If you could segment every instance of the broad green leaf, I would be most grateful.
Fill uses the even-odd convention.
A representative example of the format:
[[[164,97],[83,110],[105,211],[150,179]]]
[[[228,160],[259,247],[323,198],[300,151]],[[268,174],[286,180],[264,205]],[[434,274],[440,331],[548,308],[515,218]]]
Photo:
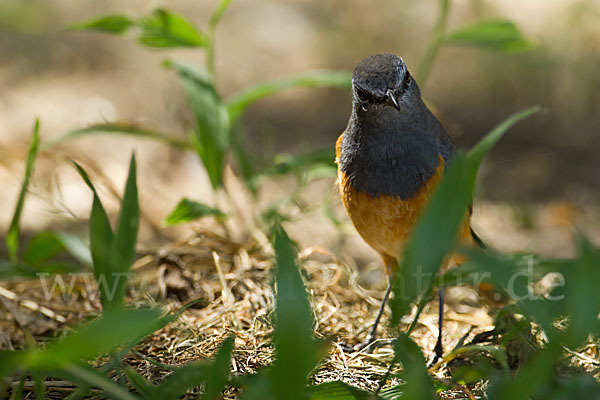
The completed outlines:
[[[310,399],[315,400],[371,400],[378,399],[373,394],[352,386],[340,381],[333,381],[309,387]]]
[[[577,239],[578,249],[578,257],[565,272],[564,277],[565,286],[564,291],[564,299],[569,319],[565,344],[572,348],[576,348],[584,344],[590,335],[597,335],[600,330],[600,321],[598,317],[600,313],[600,292],[597,287],[600,280],[600,252],[591,245],[586,239],[579,235]]]
[[[467,155],[457,154],[451,163],[441,183],[434,194],[427,207],[423,216],[417,225],[404,251],[401,268],[394,279],[394,297],[391,302],[392,312],[392,323],[396,324],[409,309],[410,305],[419,296],[430,291],[434,284],[434,279],[447,254],[454,245],[457,231],[466,214],[468,207],[471,202],[477,171],[484,156],[500,138],[512,125],[539,110],[537,106],[512,115],[496,127],[477,144]]]
[[[521,33],[517,27],[512,22],[501,20],[491,20],[489,21],[481,21],[459,29],[446,35],[445,40],[446,43],[465,46],[475,46],[491,50],[510,52],[530,50],[533,46]]]
[[[97,19],[77,24],[71,27],[71,29],[80,30],[92,30],[115,34],[121,34],[131,27],[135,25],[135,21],[124,15],[108,15]]]
[[[298,268],[296,248],[281,226],[277,224],[273,229],[273,246],[275,254],[276,269],[276,293],[275,326],[274,340],[276,359],[271,368],[270,375],[274,397],[280,399],[304,399],[306,394],[307,375],[315,367],[319,357],[319,344],[314,337],[312,314],[306,291]]]
[[[66,141],[80,138],[96,134],[106,134],[127,135],[144,139],[150,139],[165,143],[173,147],[186,150],[191,150],[192,146],[188,142],[179,140],[170,135],[137,125],[123,122],[104,123],[94,124],[84,128],[74,130],[67,133],[52,141],[45,143],[42,147],[46,149]]]
[[[118,307],[122,306],[124,296],[128,280],[126,275],[129,273],[135,257],[138,228],[139,228],[139,209],[138,194],[136,180],[136,164],[135,155],[132,155],[119,218],[115,237],[111,246],[111,273],[122,274],[122,278],[115,281],[115,293],[113,299],[109,299],[111,306]]]
[[[33,265],[39,264],[47,260],[56,256],[65,250],[65,247],[59,237],[55,234],[51,232],[42,232],[33,237],[28,243],[22,257],[24,262]]]
[[[192,221],[199,218],[207,216],[215,216],[219,218],[223,218],[227,215],[220,210],[186,198],[182,198],[167,218],[165,222],[169,225],[174,225],[179,223]]]
[[[144,336],[154,331],[158,321],[162,320],[160,311],[152,309],[136,309],[138,310],[115,311],[109,314],[105,314],[98,319],[81,328],[67,334],[63,339],[49,344],[44,351],[35,350],[27,351],[21,361],[23,366],[33,369],[59,369],[68,364],[90,359],[99,355],[113,351],[118,347],[138,338],[143,334]]]
[[[6,238],[6,245],[8,249],[10,260],[14,262],[18,258],[20,220],[29,183],[33,170],[38,149],[39,141],[39,128],[40,124],[39,119],[37,119],[34,126],[32,137],[26,162],[25,174],[17,202]]]
[[[167,62],[167,66],[176,70],[180,77],[186,92],[190,108],[194,114],[196,124],[193,134],[190,134],[190,141],[200,157],[210,179],[212,187],[216,189],[222,185],[222,179],[225,156],[230,144],[230,124],[226,106],[221,100],[214,86],[214,77],[206,71],[201,71],[185,65],[174,62]]]
[[[90,249],[93,262],[94,273],[99,289],[103,308],[106,309],[114,295],[115,286],[114,281],[116,277],[113,273],[113,267],[111,263],[111,251],[115,237],[111,227],[108,217],[95,188],[85,170],[77,163],[73,162],[76,169],[84,181],[93,192],[93,201],[90,219]],[[118,279],[124,279],[121,275]]]
[[[351,88],[351,73],[344,71],[310,71],[303,74],[272,81],[264,82],[244,90],[231,97],[227,102],[229,115],[232,122],[237,121],[247,107],[251,104],[260,99],[283,91],[295,87],[324,87]]]
[[[220,394],[224,388],[228,380],[228,378],[231,362],[232,353],[234,345],[234,337],[229,337],[224,341],[215,358],[212,368],[208,369],[205,384],[205,388],[203,396],[200,398],[203,400],[209,400],[216,399]],[[200,382],[196,382],[197,385]]]
[[[402,394],[399,399],[437,399],[432,381],[425,366],[425,360],[419,347],[408,335],[401,333],[394,342],[395,358],[401,362],[403,370],[400,375],[406,383],[402,386]]]
[[[142,19],[138,23],[142,30],[142,34],[139,38],[139,42],[144,45],[151,47],[165,48],[180,47],[202,47],[206,45],[207,41],[206,37],[197,30],[192,23],[183,17],[165,9],[159,8],[154,10],[152,16]]]

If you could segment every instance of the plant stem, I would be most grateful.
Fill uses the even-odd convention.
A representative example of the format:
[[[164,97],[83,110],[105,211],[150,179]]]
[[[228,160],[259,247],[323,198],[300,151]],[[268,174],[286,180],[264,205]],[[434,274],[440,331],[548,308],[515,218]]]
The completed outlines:
[[[218,24],[224,13],[227,9],[232,0],[220,0],[212,14],[209,21],[207,29],[208,45],[206,51],[206,68],[211,74],[215,75],[214,55],[215,43],[215,34],[216,28]]]
[[[440,12],[429,42],[419,64],[416,75],[417,80],[422,89],[423,88],[430,74],[433,64],[441,46],[444,43],[445,31],[450,4],[450,0],[440,0]]]

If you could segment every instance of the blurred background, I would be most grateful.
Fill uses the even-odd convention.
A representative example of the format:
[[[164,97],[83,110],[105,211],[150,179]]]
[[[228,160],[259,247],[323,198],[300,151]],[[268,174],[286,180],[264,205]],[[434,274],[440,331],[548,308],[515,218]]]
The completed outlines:
[[[493,246],[507,250],[533,250],[552,255],[569,255],[572,251],[571,236],[574,225],[600,244],[600,0],[453,0],[447,30],[477,21],[502,18],[514,22],[535,47],[526,52],[500,53],[471,47],[443,46],[422,92],[452,133],[458,146],[467,149],[509,114],[537,103],[545,111],[515,126],[493,150],[481,171],[475,204],[475,226]],[[139,46],[127,32],[123,37],[66,29],[75,23],[118,12],[139,18],[161,5],[186,17],[198,27],[204,27],[217,1],[172,0],[166,3],[131,0],[0,1],[0,201],[2,230],[8,227],[22,178],[23,165],[35,117],[41,117],[41,141],[53,140],[71,130],[106,121],[131,121],[184,139],[190,118],[183,89],[175,73],[162,68],[162,60],[169,58],[200,66],[205,62],[203,50],[153,50]],[[393,52],[403,57],[411,70],[417,69],[439,13],[438,1],[380,0],[374,3],[356,0],[234,0],[216,30],[216,86],[225,97],[256,83],[316,69],[349,70],[364,57],[378,52]],[[129,155],[134,148],[139,159],[138,176],[146,227],[143,237],[150,241],[175,203],[183,196],[219,205],[196,154],[177,150],[156,142],[111,135],[100,135],[67,142],[40,155],[23,219],[24,230],[74,229],[88,217],[91,195],[67,160],[83,161],[104,185],[102,192],[113,212],[126,175]],[[246,146],[254,153],[270,159],[281,153],[298,154],[310,150],[333,147],[337,136],[344,130],[350,110],[350,91],[342,89],[302,88],[287,91],[254,103],[243,118]],[[289,228],[304,246],[339,246],[340,229],[319,211],[299,213]],[[373,252],[354,234],[338,202],[333,201],[334,214],[343,223],[345,255],[363,265],[377,259]],[[312,181],[302,194],[306,204],[319,204],[336,196],[332,177]],[[260,202],[270,204],[291,190],[286,178],[259,182]],[[175,236],[190,234],[189,226],[160,232]],[[247,195],[239,184],[239,204]]]

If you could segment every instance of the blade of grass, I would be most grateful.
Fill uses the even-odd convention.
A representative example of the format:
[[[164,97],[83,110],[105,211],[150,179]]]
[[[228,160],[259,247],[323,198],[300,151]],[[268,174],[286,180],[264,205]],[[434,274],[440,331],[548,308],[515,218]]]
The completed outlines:
[[[14,262],[17,260],[19,247],[19,238],[20,220],[31,176],[32,175],[39,144],[39,131],[40,123],[38,118],[36,120],[33,131],[32,137],[26,162],[25,174],[15,209],[8,231],[6,238],[6,245],[8,249],[10,260]]]
[[[139,225],[139,207],[137,186],[136,179],[136,162],[135,155],[132,155],[130,163],[128,176],[125,188],[116,234],[111,246],[111,263],[112,269],[111,273],[121,274],[125,277],[129,272],[135,257],[135,250]],[[112,300],[110,301],[111,307],[122,307],[123,299],[127,283],[127,279],[118,279],[116,282],[115,294]]]
[[[124,400],[136,400],[138,398],[130,393],[126,388],[123,388],[103,374],[90,366],[73,363],[68,363],[62,367],[62,370],[58,373],[62,375],[64,374],[74,381],[86,384],[92,387],[101,388],[111,399]]]
[[[104,123],[94,124],[85,128],[77,129],[69,132],[52,141],[47,142],[42,145],[42,149],[48,149],[56,145],[67,141],[84,137],[96,134],[106,134],[127,135],[145,139],[150,139],[158,141],[179,149],[186,150],[191,150],[192,146],[187,141],[183,141],[175,138],[174,135],[170,135],[133,124],[121,122],[112,122],[110,123]]]
[[[294,87],[324,87],[351,88],[351,73],[344,71],[310,71],[299,75],[261,83],[240,92],[231,97],[227,102],[228,112],[232,124],[239,119],[245,109],[251,104],[260,99]]]
[[[110,287],[114,287],[114,281],[115,277],[112,273],[111,258],[111,250],[115,236],[111,227],[108,217],[95,188],[85,170],[74,161],[73,164],[84,181],[93,192],[93,201],[90,219],[90,249],[93,262],[94,272],[95,277],[98,284],[101,297],[101,302],[104,309],[109,306],[111,295],[107,293]],[[104,285],[99,284],[104,281]]]

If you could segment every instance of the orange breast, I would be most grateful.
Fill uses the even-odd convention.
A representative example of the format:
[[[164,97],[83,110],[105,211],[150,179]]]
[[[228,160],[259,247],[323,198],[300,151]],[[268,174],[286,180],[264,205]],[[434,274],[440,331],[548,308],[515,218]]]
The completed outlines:
[[[440,156],[438,166],[434,174],[418,193],[407,199],[390,196],[380,196],[374,197],[354,189],[345,173],[338,170],[338,185],[344,206],[350,218],[358,232],[369,245],[381,255],[389,272],[396,264],[396,260],[439,182],[442,178],[444,169],[444,159]],[[471,241],[468,214],[458,236],[461,241]],[[337,157],[339,157],[342,134],[337,141]]]
[[[410,198],[404,200],[398,197],[386,196],[373,197],[365,193],[355,190],[350,183],[345,173],[340,171],[338,175],[338,183],[343,204],[351,220],[359,233],[367,243],[383,256],[396,257],[402,248],[443,174],[444,162],[440,155],[440,163],[434,175],[423,187],[419,192]]]

